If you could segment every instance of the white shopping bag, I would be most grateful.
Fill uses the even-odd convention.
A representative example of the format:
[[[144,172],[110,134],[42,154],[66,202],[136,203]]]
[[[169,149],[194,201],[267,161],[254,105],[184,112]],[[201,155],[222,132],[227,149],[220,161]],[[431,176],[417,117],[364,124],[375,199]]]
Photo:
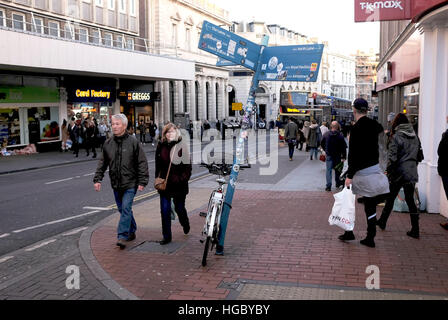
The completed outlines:
[[[341,192],[334,194],[335,202],[332,209],[332,212],[329,218],[329,224],[338,226],[346,231],[353,231],[355,222],[355,196],[350,188],[345,187]]]

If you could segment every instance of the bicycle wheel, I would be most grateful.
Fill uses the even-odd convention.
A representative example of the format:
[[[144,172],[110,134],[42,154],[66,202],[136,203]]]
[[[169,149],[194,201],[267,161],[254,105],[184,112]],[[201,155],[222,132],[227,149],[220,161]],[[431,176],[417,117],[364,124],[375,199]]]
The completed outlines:
[[[209,246],[211,241],[211,237],[207,236],[205,243],[204,251],[202,261],[202,266],[206,266],[206,262]]]

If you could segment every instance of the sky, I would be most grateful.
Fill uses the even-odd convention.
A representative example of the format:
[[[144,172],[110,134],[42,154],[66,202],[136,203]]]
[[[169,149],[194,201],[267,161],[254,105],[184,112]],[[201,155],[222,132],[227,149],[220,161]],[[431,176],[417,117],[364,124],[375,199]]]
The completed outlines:
[[[371,47],[375,52],[379,52],[379,22],[374,22],[354,23],[354,0],[212,0],[215,4],[229,11],[230,21],[245,21],[249,22],[255,20],[272,24],[278,24],[285,27],[310,37],[318,37],[320,41],[328,41],[331,51],[347,54],[356,53],[357,49],[368,51]]]

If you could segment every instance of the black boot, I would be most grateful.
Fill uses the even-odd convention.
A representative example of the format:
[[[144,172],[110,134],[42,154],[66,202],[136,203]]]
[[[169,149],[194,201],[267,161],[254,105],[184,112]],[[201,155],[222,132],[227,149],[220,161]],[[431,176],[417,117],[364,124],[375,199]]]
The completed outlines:
[[[375,246],[374,237],[375,239],[376,233],[376,228],[377,222],[376,215],[372,216],[374,217],[368,217],[367,225],[368,224],[367,230],[367,234],[366,238],[360,241],[361,244],[374,248]]]
[[[413,238],[418,239],[419,237],[419,214],[412,213],[410,214],[411,222],[411,226],[412,226],[411,230],[407,232],[407,235]]]
[[[353,231],[346,231],[344,234],[339,236],[338,239],[344,241],[354,240],[355,238]]]

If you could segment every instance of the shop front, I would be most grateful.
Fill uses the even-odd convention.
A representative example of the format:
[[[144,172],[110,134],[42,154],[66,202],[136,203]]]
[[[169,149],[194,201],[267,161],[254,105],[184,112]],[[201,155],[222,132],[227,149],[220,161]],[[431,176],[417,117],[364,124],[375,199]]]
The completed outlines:
[[[116,99],[116,90],[111,87],[92,87],[80,86],[78,87],[73,87],[67,88],[67,95],[68,99],[67,104],[67,115],[68,119],[74,118],[83,120],[87,118],[94,118],[98,120],[103,119],[107,119],[110,123],[110,119],[113,114],[113,104]]]
[[[21,148],[30,144],[35,144],[37,148],[44,143],[60,142],[59,95],[59,91],[57,88],[39,87],[29,87],[5,86],[0,88],[0,142],[2,149],[16,149]]]
[[[118,95],[120,102],[120,111],[128,117],[129,125],[127,126],[131,126],[131,123],[136,129],[142,120],[148,127],[151,121],[154,121],[154,102],[160,100],[160,93],[153,92],[149,90],[119,90]]]

